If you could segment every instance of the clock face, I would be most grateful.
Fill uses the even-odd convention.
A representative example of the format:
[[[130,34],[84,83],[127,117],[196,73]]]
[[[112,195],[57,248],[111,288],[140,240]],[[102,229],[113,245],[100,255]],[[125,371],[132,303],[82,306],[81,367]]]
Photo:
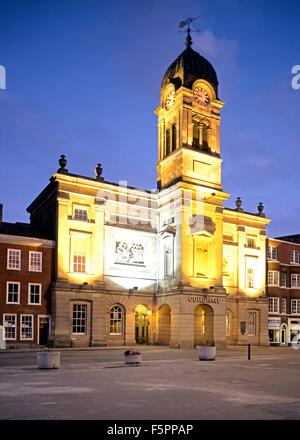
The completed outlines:
[[[204,89],[200,87],[196,87],[194,90],[194,100],[199,104],[203,106],[207,106],[210,102],[210,101],[209,97],[207,93]]]
[[[175,92],[173,91],[171,91],[167,96],[165,104],[166,109],[168,110],[174,105],[175,99]]]

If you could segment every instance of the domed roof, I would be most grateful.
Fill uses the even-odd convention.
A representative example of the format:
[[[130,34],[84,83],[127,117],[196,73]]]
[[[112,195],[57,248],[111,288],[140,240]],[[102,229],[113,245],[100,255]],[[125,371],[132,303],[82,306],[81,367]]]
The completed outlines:
[[[176,90],[177,89],[182,86],[192,89],[193,82],[199,79],[203,79],[209,82],[215,90],[217,99],[218,97],[218,81],[215,69],[209,61],[191,48],[192,40],[188,30],[188,34],[186,38],[186,48],[170,66],[166,71],[162,79],[161,88],[170,83],[174,84]]]

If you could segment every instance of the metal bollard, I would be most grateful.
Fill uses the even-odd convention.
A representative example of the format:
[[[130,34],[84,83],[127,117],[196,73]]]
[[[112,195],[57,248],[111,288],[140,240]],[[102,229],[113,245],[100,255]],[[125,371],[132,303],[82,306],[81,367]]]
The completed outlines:
[[[251,344],[248,344],[248,360],[251,360]]]

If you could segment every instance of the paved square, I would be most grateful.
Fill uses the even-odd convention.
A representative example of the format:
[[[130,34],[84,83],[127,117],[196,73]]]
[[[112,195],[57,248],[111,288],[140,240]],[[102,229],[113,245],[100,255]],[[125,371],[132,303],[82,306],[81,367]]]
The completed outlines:
[[[286,348],[257,348],[253,350],[252,360],[248,361],[246,347],[241,347],[218,351],[217,359],[213,362],[198,362],[196,350],[178,350],[159,347],[142,347],[143,363],[139,366],[125,366],[122,360],[123,349],[68,351],[61,351],[61,368],[57,370],[38,370],[35,363],[36,353],[0,353],[0,419],[121,419],[126,420],[161,419],[300,419],[300,351]]]

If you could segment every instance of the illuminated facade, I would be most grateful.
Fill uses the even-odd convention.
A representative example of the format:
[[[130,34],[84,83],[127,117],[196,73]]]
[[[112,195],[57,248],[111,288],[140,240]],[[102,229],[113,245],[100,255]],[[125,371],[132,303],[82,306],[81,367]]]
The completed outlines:
[[[160,102],[156,112],[158,119],[158,155],[157,172],[158,190],[152,192],[114,184],[103,180],[101,166],[97,166],[95,179],[67,172],[65,157],[60,157],[60,170],[52,176],[49,184],[28,208],[32,225],[43,225],[56,243],[56,273],[52,291],[52,339],[55,346],[133,344],[137,342],[193,348],[204,340],[213,341],[219,346],[248,343],[268,345],[268,303],[265,286],[266,226],[269,222],[260,204],[256,215],[244,211],[238,198],[235,209],[224,208],[224,202],[230,197],[223,189],[221,176],[220,133],[220,112],[224,104],[218,97],[218,82],[216,73],[210,63],[191,48],[192,42],[188,32],[185,51],[170,65],[163,78],[160,93]]]

